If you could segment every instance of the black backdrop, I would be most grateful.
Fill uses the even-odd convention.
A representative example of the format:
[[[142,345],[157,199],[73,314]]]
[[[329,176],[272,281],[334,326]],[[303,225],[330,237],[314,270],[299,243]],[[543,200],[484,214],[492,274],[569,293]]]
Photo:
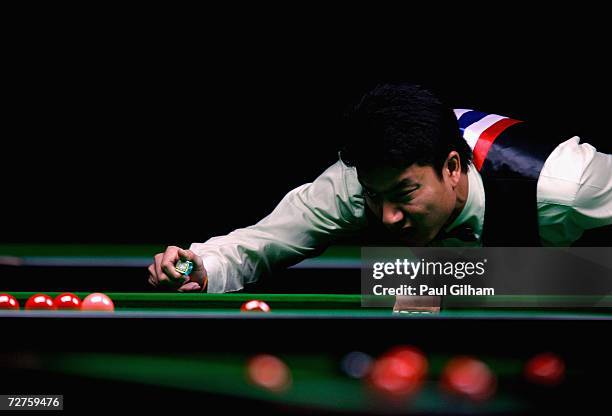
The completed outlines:
[[[230,41],[227,33],[215,32],[216,39],[204,36],[187,41],[179,36],[166,37],[143,32],[130,36],[111,36],[112,30],[81,38],[76,32],[39,34],[15,47],[7,61],[11,89],[3,143],[3,222],[1,242],[151,242],[174,245],[203,239],[254,223],[269,212],[288,190],[313,179],[336,159],[338,121],[345,106],[377,82],[405,80],[422,83],[434,89],[453,107],[475,108],[548,124],[562,130],[560,140],[578,133],[588,141],[608,144],[609,66],[594,43],[563,43],[553,47],[548,41],[528,49],[508,45],[482,45],[480,51],[459,49],[451,53],[415,40],[419,51],[409,45],[399,48],[382,43],[366,49],[357,41],[340,38],[311,37],[283,39],[282,33],[266,37],[244,32],[237,41]]]

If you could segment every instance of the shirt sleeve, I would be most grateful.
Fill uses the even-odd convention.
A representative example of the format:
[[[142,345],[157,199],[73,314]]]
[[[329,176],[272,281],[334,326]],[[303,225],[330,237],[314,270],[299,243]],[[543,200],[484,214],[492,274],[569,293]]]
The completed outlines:
[[[319,176],[314,182],[303,185],[289,192],[269,215],[255,225],[235,230],[227,235],[214,237],[203,243],[193,243],[189,248],[202,258],[208,274],[208,293],[218,293],[236,291],[242,289],[246,283],[254,282],[264,273],[268,273],[277,267],[287,267],[307,258],[318,254],[336,239],[356,233],[366,225],[364,203],[361,187],[357,179],[356,170],[338,161]]]
[[[540,233],[543,244],[554,246],[568,246],[581,237],[584,231],[612,224],[612,155],[601,153],[587,143],[580,144],[579,137],[574,137],[559,145],[546,160],[538,182],[538,210]]]

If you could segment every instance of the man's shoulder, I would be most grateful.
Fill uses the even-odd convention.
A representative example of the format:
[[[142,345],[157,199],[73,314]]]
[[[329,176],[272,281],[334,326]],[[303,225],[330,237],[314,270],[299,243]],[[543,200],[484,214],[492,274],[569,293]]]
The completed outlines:
[[[580,143],[580,137],[573,137],[558,145],[546,160],[538,180],[537,196],[539,204],[551,204],[572,206],[576,203],[576,199],[580,189],[585,183],[593,179],[589,175],[585,175],[585,171],[596,153],[596,149],[588,143]]]
[[[317,181],[329,181],[341,185],[341,189],[345,190],[350,195],[361,195],[362,189],[360,182],[359,182],[356,168],[347,165],[341,160],[339,160],[327,168],[317,179]]]

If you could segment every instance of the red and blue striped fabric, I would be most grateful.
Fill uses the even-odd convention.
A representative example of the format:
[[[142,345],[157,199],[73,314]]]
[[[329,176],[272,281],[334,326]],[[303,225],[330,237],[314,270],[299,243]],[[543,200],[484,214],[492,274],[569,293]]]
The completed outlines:
[[[489,114],[469,109],[454,109],[462,135],[470,147],[473,151],[473,162],[476,168],[480,171],[491,147],[494,141],[509,127],[523,121],[495,114]]]

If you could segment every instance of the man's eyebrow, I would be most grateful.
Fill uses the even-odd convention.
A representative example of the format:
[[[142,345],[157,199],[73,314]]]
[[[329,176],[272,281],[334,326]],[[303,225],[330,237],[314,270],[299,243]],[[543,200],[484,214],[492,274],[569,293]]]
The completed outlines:
[[[388,192],[395,192],[400,190],[404,188],[413,185],[417,185],[409,179],[407,178],[406,178],[401,181],[392,189]]]
[[[386,194],[396,192],[404,188],[405,187],[412,185],[417,185],[410,180],[411,179],[405,178],[397,184],[391,189],[387,191],[383,192],[377,192],[373,191],[370,187],[366,185],[361,181],[360,181],[363,188],[368,192],[377,194],[378,193],[384,193]]]

